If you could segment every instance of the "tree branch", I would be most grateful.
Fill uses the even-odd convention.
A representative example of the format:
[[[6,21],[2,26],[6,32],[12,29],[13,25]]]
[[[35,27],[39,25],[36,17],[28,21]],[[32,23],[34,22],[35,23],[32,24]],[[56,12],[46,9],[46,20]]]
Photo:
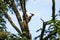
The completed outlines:
[[[23,31],[25,31],[27,33],[25,34],[28,39],[31,40],[31,37],[28,26],[28,23],[31,19],[30,20],[26,12],[26,0],[20,0],[20,4],[22,9],[23,15],[23,23],[22,28],[23,26]],[[31,18],[33,15],[30,17]]]
[[[5,16],[11,24],[13,28],[15,28],[16,31],[20,34],[21,34],[21,32],[13,22],[12,20],[7,13],[4,13]]]
[[[19,12],[18,11],[14,2],[14,0],[11,0],[12,3],[11,4],[13,11],[14,11],[17,18],[19,24],[21,28],[22,31],[22,20]]]
[[[33,16],[35,15],[31,13],[31,16],[28,16],[26,12],[26,0],[20,0],[20,5],[22,9],[23,15],[23,20],[27,22],[25,23],[28,24],[28,21],[29,23],[32,17]]]
[[[29,18],[27,14],[26,13],[26,5],[25,7],[26,3],[26,0],[20,0],[20,4],[22,9],[23,15],[23,23],[24,21],[23,25],[25,26],[21,26],[25,28],[23,28],[24,32],[26,29],[26,33],[28,31],[29,33],[28,22]]]
[[[52,20],[55,20],[55,0],[52,0]]]
[[[26,5],[25,7],[26,3],[26,0],[20,0],[20,4],[22,9],[23,14],[26,14]]]
[[[52,20],[55,20],[55,0],[52,0]],[[46,40],[52,36],[53,35],[57,33],[56,29],[52,31],[49,35],[44,38],[44,40]]]
[[[47,23],[43,21],[43,28],[40,36],[40,40],[43,40],[44,33],[46,26]]]
[[[29,18],[27,14],[26,13],[26,0],[20,0],[20,5],[22,9],[23,15],[23,19],[26,23],[27,25],[28,23],[28,18]]]

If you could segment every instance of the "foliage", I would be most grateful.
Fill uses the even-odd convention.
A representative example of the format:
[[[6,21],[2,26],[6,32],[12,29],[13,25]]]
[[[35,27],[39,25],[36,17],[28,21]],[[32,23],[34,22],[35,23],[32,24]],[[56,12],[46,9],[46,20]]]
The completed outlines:
[[[55,15],[55,0],[52,0],[52,19],[48,21],[44,22],[44,20],[40,19],[43,21],[43,25],[42,30],[40,29],[36,31],[39,32],[37,31],[41,30],[41,33],[40,35],[34,38],[37,39],[39,36],[40,39],[41,40],[60,40],[60,20],[58,20],[55,18],[59,15]],[[49,25],[48,28],[49,29],[45,29],[47,25]],[[47,37],[46,35],[47,33]],[[58,34],[58,35],[57,36],[57,34]],[[45,36],[45,37],[44,38],[44,36]]]
[[[28,27],[28,24],[30,22],[31,18],[34,14],[31,15],[31,16],[28,16],[27,12],[26,12],[26,6],[25,5],[26,5],[26,2],[27,0],[0,0],[0,40],[5,40],[6,39],[6,40],[31,40],[31,35],[30,35],[30,31]],[[60,20],[55,19],[57,15],[55,15],[55,0],[52,0],[52,3],[53,5],[52,5],[52,19],[50,20],[45,22],[45,21],[41,19],[43,23],[43,27],[37,30],[36,32],[40,31],[41,30],[41,34],[34,39],[37,39],[38,37],[40,37],[40,40],[48,40],[49,38],[50,40],[58,40],[59,39],[60,40]],[[18,32],[19,35],[17,35],[7,32],[7,30],[6,30],[6,25],[5,25],[6,24],[6,21],[4,20],[4,17],[9,20],[8,21],[10,22],[13,28]],[[14,22],[12,21],[11,17],[8,15],[9,13],[7,13],[10,10],[10,12],[14,12],[16,16],[17,20],[21,29],[20,31],[19,28],[17,28],[17,26],[14,24]],[[19,11],[22,11],[23,15],[22,15],[22,19],[20,14]],[[46,26],[49,25],[48,29],[46,29]],[[19,6],[20,8],[18,8]],[[48,35],[46,36],[46,34]],[[56,38],[59,37],[59,38]],[[20,9],[20,10],[19,9]],[[18,11],[19,10],[19,11]],[[60,11],[59,11],[60,12]],[[48,34],[47,33],[48,33]],[[58,34],[58,35],[57,35]],[[45,36],[45,37],[44,37]]]
[[[15,12],[15,14],[16,15],[19,22],[20,22],[20,20],[18,16],[20,16],[20,15],[17,9],[17,7],[15,3],[15,1],[16,1],[17,4],[18,5],[18,2],[16,0],[0,0],[0,14],[3,14],[1,15],[2,18],[2,15],[9,20],[8,20],[14,28],[16,29],[19,35],[19,37],[14,34],[11,34],[9,32],[6,31],[6,28],[1,27],[1,34],[0,34],[2,37],[1,37],[1,40],[5,40],[6,39],[6,40],[27,40],[26,36],[28,35],[22,36],[23,35],[22,33],[24,32],[22,31],[22,33],[20,31],[15,25],[8,14],[7,13],[9,10],[12,9],[11,13],[13,11]],[[3,18],[0,19],[1,22],[0,23],[3,21],[5,22],[5,20]],[[25,25],[25,24],[21,21],[22,23],[18,24],[21,25],[23,27],[23,25]],[[21,30],[26,30],[26,29],[21,29]],[[22,1],[23,3],[24,1],[21,0],[20,2]],[[4,22],[4,26],[6,27]],[[8,33],[7,35],[5,35],[6,33]],[[27,28],[28,30],[27,31],[29,31],[29,29]],[[5,29],[5,31],[2,31],[3,30]],[[30,19],[28,19],[29,21]],[[30,33],[28,32],[28,34]],[[0,24],[3,25],[3,24]],[[23,25],[20,24],[23,24]],[[25,5],[23,4],[23,5]],[[4,34],[2,35],[2,34]],[[5,36],[7,36],[5,37]],[[27,0],[26,0],[27,1]],[[21,9],[22,10],[22,9]],[[25,10],[25,9],[24,9]],[[18,15],[17,14],[18,14]],[[30,17],[31,18],[31,17]],[[27,25],[26,25],[27,26]],[[5,33],[6,32],[6,33]],[[22,34],[22,35],[21,35]],[[21,37],[21,38],[20,38]]]

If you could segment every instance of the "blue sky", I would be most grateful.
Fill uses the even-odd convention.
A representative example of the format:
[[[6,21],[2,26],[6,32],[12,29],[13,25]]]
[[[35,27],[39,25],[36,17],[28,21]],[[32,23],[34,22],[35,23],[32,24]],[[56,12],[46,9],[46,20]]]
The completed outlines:
[[[36,30],[40,28],[41,26],[42,28],[42,21],[39,19],[41,18],[46,21],[50,20],[51,19],[52,11],[51,12],[52,4],[52,0],[28,0],[26,6],[28,15],[31,15],[28,13],[32,13],[35,14],[32,18],[30,22],[29,21],[29,26],[30,32],[32,35],[32,39],[35,39],[33,38],[40,34],[40,32],[37,32],[36,34]],[[17,34],[17,33],[8,21],[9,20],[6,20],[7,22],[6,26],[7,24],[7,30],[13,33]],[[15,14],[12,15],[10,12],[8,12],[10,16],[14,22],[18,27],[19,29],[19,25],[16,18]],[[56,0],[56,12],[57,14],[59,9],[60,11],[60,7],[59,3],[60,5],[60,0]],[[21,10],[20,13],[22,13]]]

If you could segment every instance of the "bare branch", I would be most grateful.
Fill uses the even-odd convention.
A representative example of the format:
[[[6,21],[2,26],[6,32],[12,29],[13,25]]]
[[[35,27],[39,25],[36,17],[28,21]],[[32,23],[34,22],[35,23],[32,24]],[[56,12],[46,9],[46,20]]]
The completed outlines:
[[[28,39],[31,40],[31,37],[28,26],[28,23],[31,19],[30,20],[26,12],[26,0],[20,0],[20,4],[22,9],[23,15],[23,25],[22,26],[24,32],[25,30],[26,34],[25,34]],[[30,16],[30,18],[31,18],[31,17]]]
[[[20,4],[22,9],[23,14],[25,15],[26,13],[26,5],[25,7],[26,3],[26,0],[20,0]]]
[[[40,40],[43,40],[44,33],[46,26],[47,23],[45,22],[43,22],[43,26],[40,37]]]
[[[22,31],[22,20],[19,12],[18,11],[14,2],[14,0],[11,0],[12,4],[11,4],[13,11],[14,11],[17,18],[19,24],[21,28]]]
[[[26,31],[29,31],[29,28],[28,28],[28,20],[29,20],[29,18],[28,15],[26,14],[26,8],[25,5],[27,5],[25,4],[25,0],[20,0],[20,4],[22,9],[22,12],[23,12],[23,24],[22,27],[25,27],[21,29],[25,29],[24,31],[26,30]],[[27,28],[25,29],[25,28]],[[26,25],[25,25],[26,24]],[[23,25],[24,25],[24,26]],[[27,30],[26,30],[27,29]]]
[[[26,0],[20,0],[20,4],[22,9],[23,15],[23,20],[27,22],[25,23],[28,24],[28,18],[29,18],[26,12]]]
[[[55,0],[52,0],[52,20],[55,20]]]
[[[41,18],[40,18],[43,23],[45,21]]]
[[[16,31],[20,34],[21,34],[21,32],[13,22],[12,20],[7,13],[4,13],[5,16],[11,24],[13,28],[15,28]]]
[[[20,4],[22,9],[23,15],[23,20],[27,22],[26,23],[30,22],[31,19],[34,14],[31,13],[31,16],[28,16],[26,12],[26,0],[20,0]]]

